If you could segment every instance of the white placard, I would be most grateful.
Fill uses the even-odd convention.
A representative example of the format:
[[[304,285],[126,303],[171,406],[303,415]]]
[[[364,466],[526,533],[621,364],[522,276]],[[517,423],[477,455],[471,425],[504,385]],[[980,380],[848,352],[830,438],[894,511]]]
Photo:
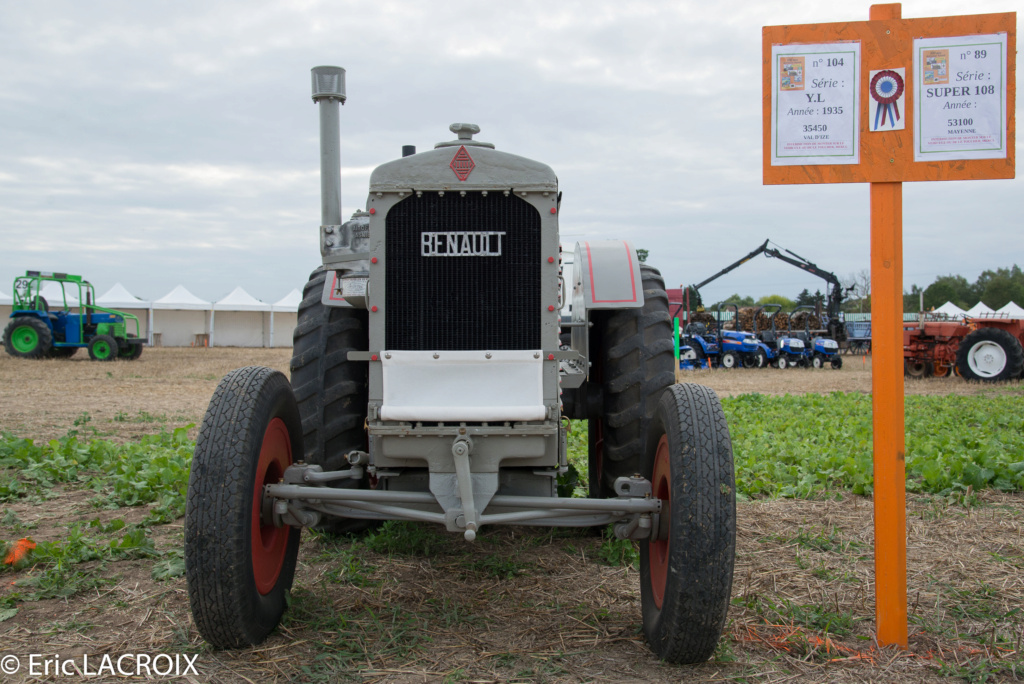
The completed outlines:
[[[772,45],[771,162],[772,166],[851,164],[859,164],[860,41],[823,44]]]
[[[914,161],[923,161],[1007,158],[1007,106],[1006,101],[1007,33],[998,34],[914,39],[914,79],[916,95],[916,111]]]

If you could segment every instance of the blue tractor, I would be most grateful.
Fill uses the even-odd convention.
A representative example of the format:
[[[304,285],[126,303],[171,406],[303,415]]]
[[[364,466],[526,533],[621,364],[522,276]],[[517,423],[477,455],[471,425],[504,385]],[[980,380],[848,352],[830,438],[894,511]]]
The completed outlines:
[[[757,337],[753,333],[737,330],[724,330],[721,319],[721,306],[716,311],[716,316],[720,350],[719,366],[725,368],[733,368],[741,366],[745,368],[757,367],[759,358],[759,346]],[[738,305],[726,305],[725,309],[733,309],[735,327],[738,327],[739,320]]]
[[[806,354],[812,367],[817,368],[822,368],[827,364],[836,369],[841,369],[843,360],[839,354],[839,346],[836,341],[828,337],[814,334],[810,327],[810,323],[812,319],[819,321],[820,328],[821,317],[814,311],[814,307],[807,305],[796,307],[790,315],[791,325],[794,316],[799,310],[807,309],[808,313],[804,318],[804,330],[796,334],[807,343]]]
[[[801,365],[805,358],[805,344],[801,339],[777,330],[776,325],[776,314],[780,312],[782,307],[778,304],[765,304],[755,311],[753,317],[753,328],[755,337],[759,340],[758,347],[758,367],[769,366],[781,369]],[[770,322],[769,328],[759,332],[759,319],[762,312],[766,312]]]
[[[11,319],[4,331],[4,346],[7,353],[14,357],[35,359],[71,357],[79,348],[87,348],[92,360],[111,361],[116,359],[135,360],[142,354],[143,342],[139,337],[139,319],[133,315],[95,305],[94,287],[80,276],[27,270],[25,275],[14,279],[14,303]],[[62,300],[58,309],[56,300],[52,305],[40,294],[44,282],[58,283]],[[129,322],[134,322],[134,334],[127,331]]]
[[[721,348],[716,330],[709,331],[706,324],[698,322],[691,322],[684,327],[680,339],[680,363],[686,362],[692,366],[699,368],[710,367],[718,365],[718,360]],[[684,352],[684,348],[689,350]]]

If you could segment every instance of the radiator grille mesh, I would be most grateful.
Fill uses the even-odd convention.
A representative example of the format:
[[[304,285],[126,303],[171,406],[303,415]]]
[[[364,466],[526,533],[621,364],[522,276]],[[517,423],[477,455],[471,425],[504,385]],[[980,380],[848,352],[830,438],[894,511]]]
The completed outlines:
[[[386,216],[386,350],[511,350],[540,349],[540,254],[541,220],[536,208],[520,198],[500,192],[467,192],[465,197],[454,191],[442,195],[424,192],[420,198],[413,195],[394,206]],[[503,232],[501,256],[422,256],[423,234],[460,232]]]

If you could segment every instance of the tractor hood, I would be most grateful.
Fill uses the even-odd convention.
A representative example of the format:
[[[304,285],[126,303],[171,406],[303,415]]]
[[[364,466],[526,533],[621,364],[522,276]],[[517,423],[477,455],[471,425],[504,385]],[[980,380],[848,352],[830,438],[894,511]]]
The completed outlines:
[[[434,191],[469,191],[500,190],[557,192],[557,177],[549,166],[523,157],[495,150],[492,144],[473,140],[472,135],[480,130],[474,124],[452,124],[450,129],[459,136],[456,140],[438,143],[435,149],[394,160],[376,168],[370,178],[369,193],[386,192]]]

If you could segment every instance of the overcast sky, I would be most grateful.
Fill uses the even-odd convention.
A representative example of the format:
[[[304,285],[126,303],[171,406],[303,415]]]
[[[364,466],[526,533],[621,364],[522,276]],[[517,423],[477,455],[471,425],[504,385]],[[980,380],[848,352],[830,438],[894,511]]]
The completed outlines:
[[[403,143],[426,149],[453,136],[446,127],[457,120],[478,123],[482,140],[554,167],[564,193],[560,221],[563,239],[626,238],[650,252],[649,262],[661,269],[670,287],[703,280],[769,238],[843,277],[869,267],[868,185],[763,186],[761,166],[761,26],[868,19],[869,3],[775,2],[414,2],[402,0],[303,2],[20,2],[0,0],[0,291],[11,294],[11,278],[29,268],[83,273],[103,292],[118,281],[143,298],[159,298],[181,282],[201,298],[217,300],[239,284],[261,300],[275,301],[298,286],[318,263],[319,175],[317,110],[310,98],[310,67],[325,64],[346,67],[349,99],[341,114],[344,215],[364,206],[369,173],[375,166],[399,156]],[[1024,181],[1012,180],[904,184],[905,283],[927,285],[938,275],[960,273],[972,281],[983,269],[1024,264]],[[704,289],[706,302],[737,292],[758,296],[822,289],[824,282],[783,263],[761,257]],[[904,18],[1017,10],[1014,2],[904,1]]]

